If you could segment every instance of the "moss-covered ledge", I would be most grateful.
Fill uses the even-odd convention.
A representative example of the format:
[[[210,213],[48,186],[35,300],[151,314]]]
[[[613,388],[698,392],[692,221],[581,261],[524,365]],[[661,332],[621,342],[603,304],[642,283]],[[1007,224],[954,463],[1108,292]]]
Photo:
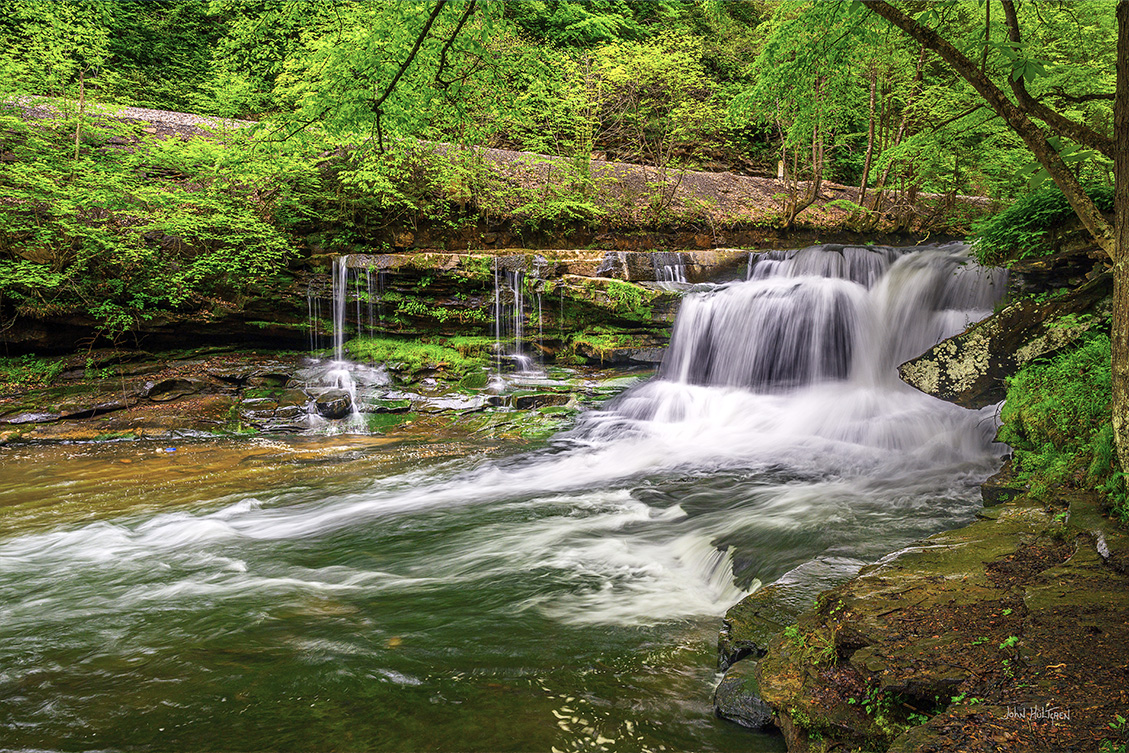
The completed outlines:
[[[1104,740],[1125,743],[1125,732],[1109,726],[1129,710],[1125,671],[1129,658],[1129,536],[1101,515],[1096,496],[1076,492],[1050,508],[1024,496],[987,510],[969,526],[930,537],[863,569],[856,578],[821,594],[814,605],[767,642],[765,655],[756,663],[756,683],[745,683],[773,708],[791,751],[845,750],[908,751],[1029,750],[1097,750]],[[731,623],[728,643],[764,641],[765,623],[753,620],[749,637]],[[757,657],[753,651],[730,671]]]

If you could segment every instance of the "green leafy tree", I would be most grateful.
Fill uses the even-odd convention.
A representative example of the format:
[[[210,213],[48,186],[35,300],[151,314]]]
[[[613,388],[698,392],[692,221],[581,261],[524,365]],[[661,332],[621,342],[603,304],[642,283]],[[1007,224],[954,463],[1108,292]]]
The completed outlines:
[[[977,95],[1016,134],[1062,192],[1079,219],[1111,262],[1115,284],[1112,332],[1112,419],[1121,468],[1129,467],[1129,269],[1124,262],[1129,259],[1129,0],[1120,0],[1115,4],[1079,4],[1094,27],[1108,29],[1116,18],[1115,80],[1073,80],[1084,89],[1056,92],[1054,98],[1038,98],[1028,86],[1045,75],[1051,62],[1034,54],[1037,49],[1026,30],[1038,25],[1039,7],[1028,8],[1024,17],[1012,0],[1002,0],[997,8],[1002,11],[1007,36],[993,42],[986,34],[981,37],[980,63],[973,56],[975,47],[950,32],[946,35],[938,31],[944,9],[929,9],[914,16],[886,0],[861,0],[861,6],[891,23],[931,51],[970,85]],[[1114,163],[1114,221],[1110,223],[1088,195],[1069,159],[1080,149],[1092,150]],[[1076,106],[1088,102],[1108,101],[1113,96],[1112,119],[1104,122],[1080,119]],[[1007,63],[1001,74],[986,65],[993,44]],[[1064,87],[1070,76],[1059,78]]]

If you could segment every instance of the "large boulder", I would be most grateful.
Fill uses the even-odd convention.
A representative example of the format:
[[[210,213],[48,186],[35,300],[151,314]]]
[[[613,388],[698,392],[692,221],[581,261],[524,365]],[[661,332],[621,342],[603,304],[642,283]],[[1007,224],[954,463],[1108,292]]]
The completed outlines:
[[[926,393],[968,408],[978,409],[998,402],[1005,398],[1005,379],[1033,360],[1063,348],[1092,328],[1101,326],[1101,319],[1108,315],[1112,290],[1112,276],[1103,271],[1070,293],[1040,301],[1037,297],[1020,300],[956,336],[943,341],[919,357],[906,362],[898,368],[903,381]]]
[[[338,389],[332,389],[321,394],[316,400],[316,410],[322,416],[329,419],[341,419],[351,414],[353,405],[351,396],[348,392]]]

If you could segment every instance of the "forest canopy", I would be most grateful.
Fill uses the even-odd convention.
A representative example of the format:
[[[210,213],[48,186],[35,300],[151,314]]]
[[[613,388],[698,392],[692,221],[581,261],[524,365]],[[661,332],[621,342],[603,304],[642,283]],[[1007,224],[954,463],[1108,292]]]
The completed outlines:
[[[0,20],[0,195],[0,307],[8,311],[83,310],[113,337],[164,311],[196,310],[265,284],[307,243],[314,221],[334,225],[334,248],[366,235],[361,223],[448,223],[506,213],[536,227],[607,219],[589,163],[602,158],[648,166],[661,174],[693,168],[781,178],[779,223],[791,226],[828,181],[857,187],[857,201],[848,202],[855,229],[870,231],[884,218],[909,216],[919,195],[976,195],[1007,203],[1046,182],[1046,173],[1019,137],[943,60],[858,2],[553,0],[534,1],[188,0],[17,0]],[[913,8],[918,20],[954,42],[988,77],[1023,82],[1031,97],[1102,133],[1111,132],[1117,26],[1111,3],[1099,0],[1018,5],[1022,43],[1013,42],[998,3],[952,0]],[[91,103],[183,111],[253,121],[254,126],[227,129],[214,140],[150,139],[135,125],[91,116]],[[497,181],[467,152],[456,149],[421,157],[419,144],[500,147],[558,158],[555,184],[537,193]],[[1063,136],[1051,141],[1079,181],[1111,186],[1113,163],[1109,156]],[[35,120],[23,111],[45,99],[53,104],[54,118]],[[663,222],[664,197],[659,195],[650,219]]]
[[[0,23],[0,82],[5,92],[76,98],[81,88],[102,102],[270,121],[286,136],[314,122],[329,133],[356,139],[413,138],[514,148],[561,156],[601,154],[621,161],[775,174],[782,158],[788,171],[854,185],[903,182],[922,191],[957,191],[1010,199],[1025,189],[1033,161],[1002,122],[970,96],[969,87],[936,59],[876,15],[854,11],[849,2],[630,2],[626,0],[497,2],[360,2],[267,0],[20,0]],[[985,19],[982,1],[931,3],[924,12],[939,32],[957,39],[985,70],[1023,77],[1035,98],[1066,106],[1070,115],[1099,127],[1110,123],[1116,26],[1109,2],[1024,3],[1020,21],[1030,30],[1020,47],[1010,44],[1002,12]],[[1063,143],[1085,177],[1109,181],[1111,164]]]

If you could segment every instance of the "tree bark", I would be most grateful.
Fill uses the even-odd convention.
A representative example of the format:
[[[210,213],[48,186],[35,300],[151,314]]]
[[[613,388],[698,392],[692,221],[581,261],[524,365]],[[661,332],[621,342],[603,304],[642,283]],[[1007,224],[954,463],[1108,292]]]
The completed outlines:
[[[870,74],[869,107],[869,117],[867,146],[862,176],[860,183],[859,206],[865,207],[866,194],[870,173],[875,143],[875,119],[877,80],[878,76],[877,65],[872,64]]]
[[[76,120],[74,143],[74,160],[77,161],[80,153],[81,133],[82,123],[84,111],[84,76],[85,70],[80,69],[79,74],[79,91],[78,114]]]
[[[1114,129],[1116,142],[1115,165],[1115,204],[1114,289],[1111,334],[1112,358],[1112,419],[1119,462],[1123,471],[1129,468],[1129,0],[1119,0],[1116,9],[1118,32],[1116,72],[1116,90],[1114,106]]]

